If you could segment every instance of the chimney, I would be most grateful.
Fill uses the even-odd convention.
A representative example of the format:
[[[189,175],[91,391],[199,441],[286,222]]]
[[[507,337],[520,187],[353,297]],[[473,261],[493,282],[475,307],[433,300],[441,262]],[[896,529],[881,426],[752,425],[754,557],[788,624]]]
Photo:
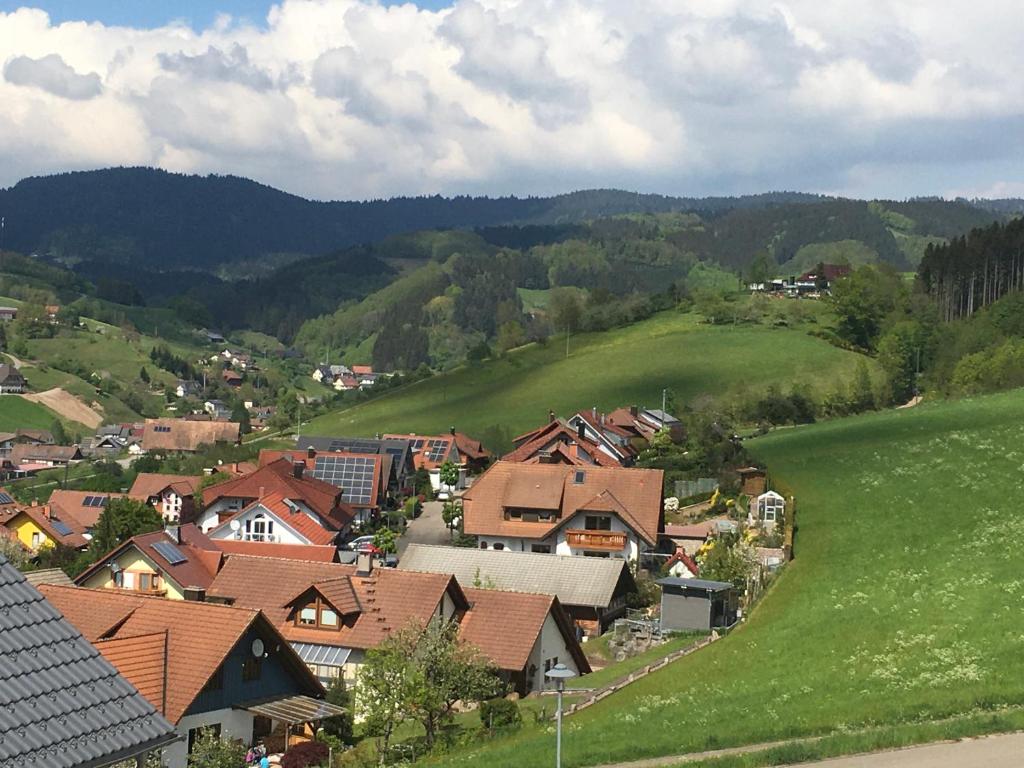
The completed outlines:
[[[453,436],[455,436],[456,432],[454,425],[450,427],[450,434]]]
[[[297,479],[302,479],[305,467],[305,461],[293,461],[293,476]]]
[[[258,499],[262,499],[264,497],[265,493],[265,489],[264,485],[259,487]]]
[[[312,446],[307,446],[307,459],[314,459],[316,455],[316,449]]]
[[[549,423],[554,422],[556,419],[556,415],[554,411],[549,409],[548,416]]]
[[[578,423],[577,432],[579,440],[585,439],[585,424],[584,420],[580,419]]]
[[[177,544],[183,544],[181,533],[180,525],[174,524],[165,526],[165,533]]]
[[[598,411],[595,405],[592,408],[592,418],[596,421],[598,415]]]
[[[639,409],[637,405],[630,405],[629,412],[632,417],[637,417],[639,413]]]
[[[43,515],[47,520],[51,519],[51,510],[50,505],[44,505],[42,509],[43,511]]]
[[[373,556],[372,552],[366,551],[359,551],[357,555],[356,566],[356,575],[365,577],[370,575],[373,570]]]

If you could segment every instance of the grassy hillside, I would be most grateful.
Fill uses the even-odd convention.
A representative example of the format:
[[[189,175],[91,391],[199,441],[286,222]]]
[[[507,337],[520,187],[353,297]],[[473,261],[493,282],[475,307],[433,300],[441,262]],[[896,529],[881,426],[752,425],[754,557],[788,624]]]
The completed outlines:
[[[1024,699],[1024,638],[1020,618],[1024,524],[1016,503],[1019,474],[1024,455],[1024,390],[995,396],[870,415],[777,432],[752,444],[755,455],[767,462],[776,481],[799,498],[797,557],[743,628],[708,649],[680,661],[571,718],[563,747],[566,766],[579,766],[854,729],[870,725],[888,726],[1020,704]],[[531,726],[517,736],[443,760],[445,765],[487,765],[493,768],[544,764],[549,758],[554,737]]]
[[[30,402],[14,395],[0,396],[0,432],[14,431],[20,428],[39,429],[50,429],[57,417],[54,413],[42,405]]]
[[[441,375],[312,422],[306,431],[311,434],[372,435],[377,432],[444,431],[453,425],[466,432],[486,437],[504,431],[505,440],[545,421],[549,407],[562,414],[593,406],[605,409],[633,403],[660,406],[662,389],[671,388],[682,403],[704,393],[723,395],[801,380],[811,386],[825,386],[840,377],[851,377],[860,356],[834,347],[799,330],[773,329],[759,326],[715,327],[700,324],[694,315],[665,311],[645,321],[603,333],[577,335],[570,339],[570,356],[566,359],[564,337],[553,337],[546,346],[528,345],[500,359]]]

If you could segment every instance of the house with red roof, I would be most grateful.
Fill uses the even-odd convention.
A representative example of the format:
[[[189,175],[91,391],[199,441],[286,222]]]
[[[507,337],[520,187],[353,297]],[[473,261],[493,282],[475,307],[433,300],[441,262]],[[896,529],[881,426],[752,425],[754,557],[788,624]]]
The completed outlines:
[[[197,476],[189,476],[155,473],[140,473],[136,478],[128,494],[129,498],[146,502],[154,507],[168,524],[178,524],[182,519],[191,520],[195,515],[194,497],[202,478]]]

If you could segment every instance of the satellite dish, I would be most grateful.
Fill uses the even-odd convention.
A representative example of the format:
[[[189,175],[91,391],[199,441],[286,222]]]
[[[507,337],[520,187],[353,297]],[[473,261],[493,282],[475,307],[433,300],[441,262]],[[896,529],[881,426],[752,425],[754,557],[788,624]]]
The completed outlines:
[[[241,526],[240,522],[236,519],[230,522],[230,526],[231,530],[236,532],[240,530]]]

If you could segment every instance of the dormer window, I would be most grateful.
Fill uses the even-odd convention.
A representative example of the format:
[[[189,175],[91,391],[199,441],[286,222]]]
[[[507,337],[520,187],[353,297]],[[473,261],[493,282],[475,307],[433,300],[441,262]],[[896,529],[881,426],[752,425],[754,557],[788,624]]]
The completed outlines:
[[[296,626],[303,627],[336,630],[340,627],[340,615],[332,606],[321,598],[317,596],[297,611],[295,621]]]

